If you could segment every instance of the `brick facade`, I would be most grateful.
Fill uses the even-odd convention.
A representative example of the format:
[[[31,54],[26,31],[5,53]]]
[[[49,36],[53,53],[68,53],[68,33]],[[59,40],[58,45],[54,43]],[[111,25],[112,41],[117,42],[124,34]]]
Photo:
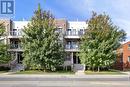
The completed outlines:
[[[116,68],[122,70],[130,70],[130,58],[129,60],[130,54],[130,40],[129,42],[122,44],[122,46],[118,49],[117,50],[117,55]]]

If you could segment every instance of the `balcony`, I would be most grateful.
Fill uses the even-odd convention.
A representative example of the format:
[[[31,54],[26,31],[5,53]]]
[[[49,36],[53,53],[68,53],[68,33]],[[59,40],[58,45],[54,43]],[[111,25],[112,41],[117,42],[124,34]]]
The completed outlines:
[[[82,31],[66,31],[65,33],[65,37],[63,38],[71,38],[69,39],[73,38],[78,39],[85,33]]]
[[[21,44],[10,44],[10,46],[8,50],[9,51],[23,51]]]
[[[65,47],[65,51],[68,51],[75,52],[79,51],[79,45],[77,44],[73,45],[66,45]]]
[[[22,34],[23,36],[22,32],[23,31],[10,31],[8,38],[22,38]]]

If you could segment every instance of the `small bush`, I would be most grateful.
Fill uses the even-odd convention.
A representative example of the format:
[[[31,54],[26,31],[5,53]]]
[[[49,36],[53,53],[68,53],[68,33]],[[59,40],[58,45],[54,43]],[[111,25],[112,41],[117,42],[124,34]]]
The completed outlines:
[[[0,66],[0,71],[7,71],[11,69],[8,67]]]
[[[71,66],[67,66],[67,71],[71,71]]]
[[[63,71],[64,70],[63,66],[57,66],[56,69],[56,71]]]

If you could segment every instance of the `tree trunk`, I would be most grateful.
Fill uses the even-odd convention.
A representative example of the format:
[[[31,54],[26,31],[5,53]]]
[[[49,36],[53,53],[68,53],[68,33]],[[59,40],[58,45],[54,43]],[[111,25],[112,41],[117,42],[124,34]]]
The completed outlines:
[[[98,72],[100,72],[100,66],[98,66]]]
[[[92,66],[92,70],[94,73],[94,66]]]

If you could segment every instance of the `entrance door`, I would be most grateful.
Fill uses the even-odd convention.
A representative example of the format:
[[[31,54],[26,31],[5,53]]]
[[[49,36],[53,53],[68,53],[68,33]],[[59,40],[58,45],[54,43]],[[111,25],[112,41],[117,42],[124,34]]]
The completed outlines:
[[[20,63],[21,64],[23,60],[22,52],[21,52],[17,54],[18,56],[18,63]]]
[[[76,64],[80,64],[80,61],[79,56],[76,55],[76,52],[74,52],[73,55],[73,63]]]
[[[73,55],[73,62],[74,64],[73,69],[75,72],[79,71],[83,71],[84,69],[84,65],[80,64],[80,61],[79,56],[75,55],[78,53],[74,52]]]

